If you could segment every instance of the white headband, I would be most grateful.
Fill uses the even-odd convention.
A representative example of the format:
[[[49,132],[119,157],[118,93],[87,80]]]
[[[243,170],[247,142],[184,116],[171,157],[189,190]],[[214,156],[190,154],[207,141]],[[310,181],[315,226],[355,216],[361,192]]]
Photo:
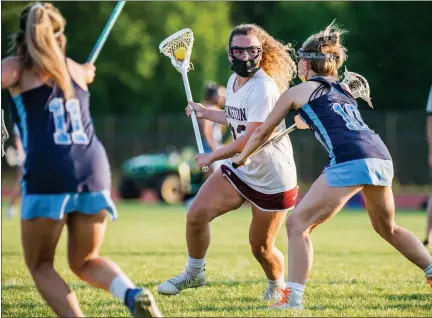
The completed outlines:
[[[31,10],[34,10],[38,8],[45,8],[44,5],[39,2],[35,3],[31,8]]]

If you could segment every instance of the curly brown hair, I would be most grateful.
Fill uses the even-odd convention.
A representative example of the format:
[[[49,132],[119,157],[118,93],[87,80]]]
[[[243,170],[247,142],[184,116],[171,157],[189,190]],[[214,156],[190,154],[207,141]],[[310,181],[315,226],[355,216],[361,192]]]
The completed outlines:
[[[290,44],[286,45],[272,37],[261,27],[255,24],[242,24],[235,27],[231,32],[229,38],[229,44],[231,44],[233,37],[237,35],[255,35],[261,43],[262,51],[262,58],[260,62],[260,68],[264,70],[276,83],[280,91],[282,92],[288,88],[289,84],[296,75],[297,69],[294,61],[291,56],[294,52],[294,50]]]

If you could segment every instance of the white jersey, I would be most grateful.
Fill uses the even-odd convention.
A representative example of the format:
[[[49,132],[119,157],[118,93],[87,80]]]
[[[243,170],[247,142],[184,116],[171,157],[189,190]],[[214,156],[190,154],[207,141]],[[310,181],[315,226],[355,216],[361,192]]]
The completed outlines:
[[[236,92],[233,90],[235,79],[235,73],[231,76],[227,84],[225,113],[233,138],[236,139],[244,133],[248,122],[264,122],[271,111],[280,95],[279,89],[274,81],[263,70],[259,70],[249,81]],[[227,164],[237,176],[255,190],[267,194],[272,194],[282,192],[293,189],[297,184],[296,168],[294,162],[292,146],[289,137],[287,136],[276,144],[271,145],[252,158],[249,165],[233,169],[231,160],[226,160],[225,164]],[[279,132],[286,128],[284,119],[275,130]]]

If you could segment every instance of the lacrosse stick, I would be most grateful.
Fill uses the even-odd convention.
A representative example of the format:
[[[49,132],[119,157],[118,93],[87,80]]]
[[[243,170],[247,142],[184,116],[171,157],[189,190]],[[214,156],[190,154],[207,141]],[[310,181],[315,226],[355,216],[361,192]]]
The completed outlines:
[[[127,1],[118,1],[112,13],[96,43],[87,61],[87,63],[89,63],[94,64],[102,48],[105,43],[110,32],[122,10],[126,2]]]
[[[296,124],[294,124],[289,127],[273,137],[269,139],[253,152],[251,154],[246,160],[244,164],[246,167],[251,162],[251,158],[259,153],[270,145],[278,142],[284,137],[296,129]],[[237,168],[239,167],[236,163],[232,162],[232,167],[236,169]]]
[[[345,70],[343,75],[344,77],[341,83],[344,83],[348,85],[354,98],[360,98],[366,101],[371,108],[373,108],[373,106],[371,102],[369,85],[366,79],[361,75],[357,73],[353,72],[349,72],[345,66]]]
[[[344,83],[348,85],[354,98],[361,98],[366,101],[371,108],[373,108],[371,101],[369,85],[366,79],[358,73],[350,72],[345,68],[344,77],[341,83]],[[268,140],[261,146],[250,155],[245,162],[244,165],[250,164],[251,158],[260,152],[271,144],[278,142],[286,135],[290,133],[296,129],[296,125],[294,124],[274,137]],[[238,168],[238,164],[232,163],[233,168]]]
[[[1,109],[1,154],[2,158],[5,154],[4,147],[5,142],[9,139],[9,134],[6,127],[4,120],[4,111],[5,110]]]
[[[185,28],[173,34],[161,42],[158,49],[166,56],[170,58],[172,65],[181,73],[188,102],[189,101],[193,101],[189,83],[187,73],[192,67],[190,60],[194,39],[192,30]],[[192,108],[191,112],[191,116],[194,132],[199,153],[204,153],[203,145],[197,118],[194,110]],[[207,172],[209,168],[204,166],[201,171]]]

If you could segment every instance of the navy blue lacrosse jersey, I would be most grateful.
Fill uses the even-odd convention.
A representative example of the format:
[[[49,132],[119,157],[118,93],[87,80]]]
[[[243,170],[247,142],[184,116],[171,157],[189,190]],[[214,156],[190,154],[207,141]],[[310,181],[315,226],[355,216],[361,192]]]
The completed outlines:
[[[111,188],[111,178],[109,162],[104,148],[95,133],[89,107],[89,100],[90,94],[74,83],[75,97],[65,102],[62,91],[56,86],[42,85],[11,98],[11,112],[12,118],[19,130],[26,157],[23,170],[23,177],[21,183],[23,192],[29,194],[53,194],[73,192],[85,192],[107,190]]]
[[[342,88],[338,82],[331,82],[321,77],[314,77],[309,80],[317,81],[326,85],[331,89],[328,93],[308,102],[299,109],[300,117],[310,126],[316,137],[329,153],[329,164],[330,166],[340,163],[359,159],[374,158],[386,160],[392,160],[391,156],[387,148],[379,136],[372,130],[367,125],[363,120],[358,109],[358,106],[354,98]]]

